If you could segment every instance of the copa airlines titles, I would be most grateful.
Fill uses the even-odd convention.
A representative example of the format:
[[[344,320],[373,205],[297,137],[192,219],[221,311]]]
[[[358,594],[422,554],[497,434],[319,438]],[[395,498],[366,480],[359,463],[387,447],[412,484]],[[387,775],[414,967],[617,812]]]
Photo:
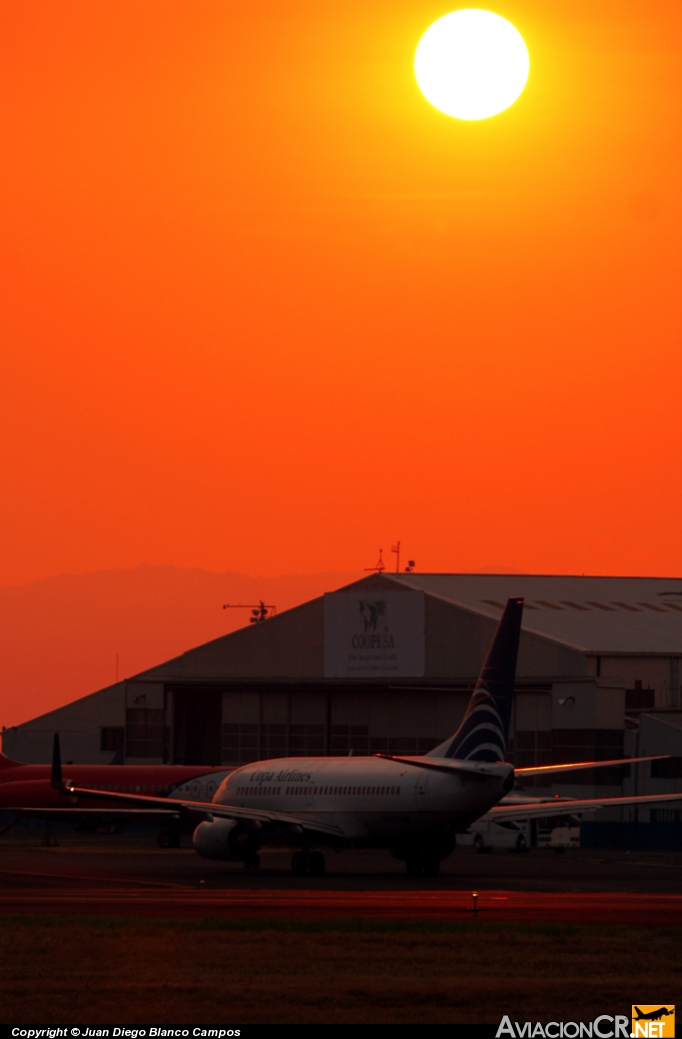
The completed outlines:
[[[310,781],[312,774],[309,772],[303,772],[293,769],[283,769],[278,772],[272,771],[258,771],[250,775],[250,783],[260,785],[264,783],[306,783]]]

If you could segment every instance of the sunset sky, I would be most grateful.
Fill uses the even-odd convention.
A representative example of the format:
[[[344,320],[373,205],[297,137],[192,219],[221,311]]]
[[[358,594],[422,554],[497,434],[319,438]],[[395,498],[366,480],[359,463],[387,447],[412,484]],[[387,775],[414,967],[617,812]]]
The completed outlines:
[[[0,8],[1,86],[0,235],[2,359],[0,585],[149,563],[268,575],[361,570],[399,539],[420,570],[462,570],[500,566],[541,573],[681,574],[682,8],[677,0],[508,0],[486,6],[512,21],[527,42],[531,63],[529,83],[516,105],[488,121],[464,123],[438,113],[419,93],[412,70],[414,50],[428,24],[458,5],[426,0],[55,0],[42,4],[4,0]]]

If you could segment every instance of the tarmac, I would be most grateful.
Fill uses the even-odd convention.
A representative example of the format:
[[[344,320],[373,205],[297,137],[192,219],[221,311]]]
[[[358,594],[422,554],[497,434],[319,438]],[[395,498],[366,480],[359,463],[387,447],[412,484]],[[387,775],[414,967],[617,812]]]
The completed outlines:
[[[247,873],[239,864],[200,859],[186,842],[180,849],[158,849],[155,834],[83,834],[67,831],[57,833],[58,846],[42,846],[42,831],[13,831],[0,840],[0,914],[56,913],[148,917],[201,917],[350,918],[513,921],[534,921],[661,926],[682,925],[682,852],[627,851],[589,848],[569,849],[561,856],[548,849],[533,849],[525,855],[501,851],[479,856],[470,849],[459,848],[444,862],[438,878],[408,878],[402,864],[382,851],[327,852],[327,872],[323,878],[291,876],[289,850],[263,850],[261,870]]]

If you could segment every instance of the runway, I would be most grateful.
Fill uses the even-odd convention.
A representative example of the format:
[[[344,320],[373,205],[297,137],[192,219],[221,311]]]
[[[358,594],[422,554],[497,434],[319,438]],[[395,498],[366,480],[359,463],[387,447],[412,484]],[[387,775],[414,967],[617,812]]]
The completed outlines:
[[[140,918],[209,917],[238,920],[245,918],[426,920],[433,921],[532,921],[658,925],[682,925],[682,853],[579,849],[561,856],[537,849],[526,855],[497,854],[480,856],[460,849],[445,861],[439,878],[409,878],[402,864],[385,852],[358,851],[328,856],[328,873],[322,878],[291,876],[289,851],[264,850],[259,872],[246,874],[239,864],[200,859],[188,846],[178,850],[159,850],[152,835],[86,835],[62,832],[57,847],[43,847],[38,834],[30,832],[0,844],[0,914],[33,914],[115,915]]]
[[[261,890],[217,891],[209,889],[135,887],[127,889],[96,888],[70,891],[40,888],[0,893],[0,913],[50,913],[86,915],[121,915],[147,918],[170,917],[212,917],[225,920],[252,917],[300,919],[335,919],[430,920],[457,922],[476,919],[488,922],[533,921],[591,924],[622,924],[656,926],[682,925],[682,895],[607,893],[559,893],[486,890],[476,893],[461,891],[322,891],[307,889],[292,891]]]

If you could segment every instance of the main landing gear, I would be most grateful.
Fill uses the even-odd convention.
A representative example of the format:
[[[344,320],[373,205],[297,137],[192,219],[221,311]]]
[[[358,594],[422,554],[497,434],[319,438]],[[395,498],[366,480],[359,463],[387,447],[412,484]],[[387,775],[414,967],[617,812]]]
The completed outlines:
[[[297,851],[292,855],[291,868],[292,874],[296,876],[305,876],[308,872],[311,876],[318,877],[324,875],[326,864],[325,856],[320,851],[314,851],[310,853],[306,851]]]

